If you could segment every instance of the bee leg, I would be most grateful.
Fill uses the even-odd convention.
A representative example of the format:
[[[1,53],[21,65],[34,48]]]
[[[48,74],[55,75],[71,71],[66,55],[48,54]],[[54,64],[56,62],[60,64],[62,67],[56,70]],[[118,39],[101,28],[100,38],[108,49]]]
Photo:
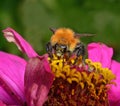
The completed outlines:
[[[46,45],[46,50],[49,55],[50,58],[54,57],[53,56],[53,52],[52,54],[53,48],[50,42],[49,41]]]
[[[84,58],[85,53],[86,49],[85,51],[85,45],[82,43],[78,43],[76,46],[75,50],[73,52],[77,57],[75,61],[76,64],[77,61],[79,56],[82,56],[83,60]]]

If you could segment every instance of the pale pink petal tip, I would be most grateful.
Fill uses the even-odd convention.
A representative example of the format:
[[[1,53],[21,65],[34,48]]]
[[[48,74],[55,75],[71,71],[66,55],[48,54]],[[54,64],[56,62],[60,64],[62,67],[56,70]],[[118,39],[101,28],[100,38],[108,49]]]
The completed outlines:
[[[11,28],[7,28],[4,30],[3,31],[5,38],[9,41],[7,42],[12,42],[16,44],[19,50],[21,50],[21,51],[26,53],[28,57],[33,57],[37,56],[37,54],[29,43],[22,38],[22,36],[13,29]]]

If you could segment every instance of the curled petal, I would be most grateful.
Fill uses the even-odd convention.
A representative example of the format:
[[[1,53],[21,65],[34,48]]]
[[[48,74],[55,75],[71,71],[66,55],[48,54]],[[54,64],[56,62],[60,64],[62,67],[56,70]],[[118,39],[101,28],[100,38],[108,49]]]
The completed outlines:
[[[25,95],[27,100],[27,104],[30,106],[42,106],[45,101],[46,101],[47,97],[47,95],[52,84],[54,76],[53,75],[51,72],[49,64],[47,60],[46,54],[45,56],[41,57],[35,57],[30,59],[27,65],[25,73]]]
[[[0,52],[0,101],[1,99],[4,103],[9,104],[23,104],[24,100],[25,100],[24,93],[24,75],[26,63],[26,61],[21,58],[17,56],[2,52]]]
[[[120,63],[119,63],[114,60],[112,60],[111,67],[112,72],[116,75],[116,78],[114,82],[116,83],[116,85],[112,85],[108,93],[109,95],[110,105],[113,106],[113,105],[116,106],[120,106]]]
[[[4,35],[6,39],[10,42],[12,42],[16,44],[19,50],[21,50],[21,51],[26,53],[28,57],[32,57],[37,56],[37,54],[33,49],[29,43],[22,38],[22,36],[13,29],[11,28],[5,28],[7,29],[3,30]]]
[[[110,68],[112,55],[113,55],[113,49],[109,47],[104,44],[100,43],[92,43],[90,44],[89,44],[87,48],[88,50],[88,58],[92,60],[94,62],[101,62],[103,67],[105,67]]]

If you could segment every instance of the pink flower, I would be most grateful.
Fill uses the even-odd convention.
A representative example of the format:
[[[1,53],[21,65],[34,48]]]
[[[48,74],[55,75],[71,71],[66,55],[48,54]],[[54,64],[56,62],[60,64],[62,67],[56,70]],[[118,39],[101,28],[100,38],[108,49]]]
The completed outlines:
[[[110,47],[109,47],[102,43],[91,43],[90,45],[89,43],[87,50],[88,48],[88,56],[92,61],[97,62],[101,62],[103,67],[106,67],[110,69],[116,76],[116,80],[114,82],[116,83],[116,87],[115,85],[111,85],[111,87],[108,93],[110,104],[110,106],[120,106],[120,95],[119,97],[120,91],[120,63],[114,60],[112,60],[113,53],[113,49]]]
[[[42,105],[45,101],[47,97],[47,94],[49,90],[53,80],[53,76],[51,73],[51,72],[47,59],[47,55],[42,56],[38,56],[38,55],[33,49],[28,42],[25,41],[16,31],[11,28],[6,28],[8,29],[3,30],[4,35],[6,39],[10,42],[14,42],[21,51],[27,54],[27,55],[30,59],[27,66],[26,65],[27,61],[24,59],[20,57],[10,54],[0,51],[0,105],[6,106],[5,105],[5,104],[10,105],[20,105],[22,106],[26,104],[30,106],[42,106]],[[26,72],[25,70],[26,67]]]
[[[54,75],[53,76],[52,72],[50,68],[50,65],[47,59],[48,59],[48,55],[46,54],[42,56],[39,56],[33,49],[30,44],[23,39],[16,31],[11,28],[6,28],[8,29],[3,30],[4,35],[7,40],[16,44],[19,50],[23,52],[28,56],[29,60],[28,62],[24,59],[15,55],[10,54],[0,51],[0,106],[12,105],[21,106],[26,106],[24,105],[31,106],[42,106],[47,99],[47,97],[51,87],[55,88],[54,85],[52,87]],[[120,95],[119,97],[120,90],[119,81],[120,83],[120,78],[118,77],[120,73],[119,72],[120,63],[116,62],[116,61],[111,59],[113,54],[113,52],[112,48],[110,48],[103,44],[97,43],[93,43],[88,45],[88,57],[94,61],[98,61],[102,63],[103,67],[107,67],[113,71],[113,72],[116,76],[116,86],[112,85],[111,88],[108,93],[109,94],[109,98],[110,104],[111,106],[115,105],[116,106],[120,105]],[[74,88],[72,94],[74,95]],[[59,89],[57,90],[58,92],[56,93],[59,93]],[[60,86],[61,88],[65,86]],[[80,84],[83,85],[85,84]]]

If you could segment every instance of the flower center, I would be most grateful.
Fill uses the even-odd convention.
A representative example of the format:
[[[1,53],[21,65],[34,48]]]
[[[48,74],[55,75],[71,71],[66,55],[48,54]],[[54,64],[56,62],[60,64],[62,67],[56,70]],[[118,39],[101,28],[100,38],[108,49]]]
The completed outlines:
[[[53,73],[55,76],[52,86],[48,95],[48,99],[45,103],[44,106],[53,105],[54,103],[54,106],[108,106],[109,104],[108,100],[108,96],[107,92],[110,87],[110,84],[114,84],[115,83],[111,81],[116,77],[112,74],[112,71],[107,68],[102,68],[101,64],[98,62],[93,62],[89,59],[86,59],[85,62],[83,60],[81,56],[77,58],[78,57],[73,56],[68,59],[64,57],[61,57],[61,58],[54,55],[53,58],[49,58],[51,69]]]

